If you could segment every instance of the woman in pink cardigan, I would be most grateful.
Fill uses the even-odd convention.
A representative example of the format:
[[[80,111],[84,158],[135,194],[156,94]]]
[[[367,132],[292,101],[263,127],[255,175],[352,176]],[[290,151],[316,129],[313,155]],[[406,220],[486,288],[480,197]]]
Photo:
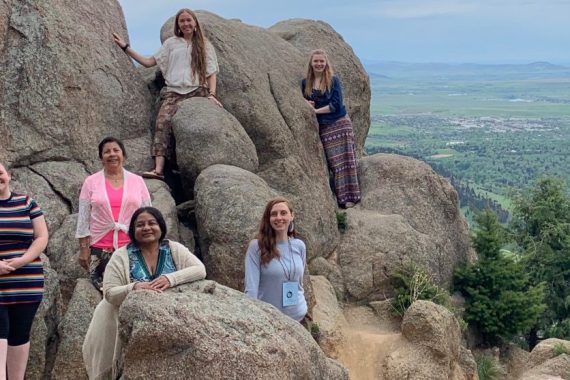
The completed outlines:
[[[82,187],[79,202],[79,211],[76,236],[79,240],[80,251],[79,256],[79,262],[81,266],[90,272],[91,281],[97,289],[101,290],[104,270],[113,252],[129,243],[128,228],[132,215],[138,208],[151,205],[150,195],[142,177],[123,169],[123,163],[126,156],[124,145],[120,140],[109,136],[101,141],[98,147],[99,157],[103,165],[103,169],[87,178]]]

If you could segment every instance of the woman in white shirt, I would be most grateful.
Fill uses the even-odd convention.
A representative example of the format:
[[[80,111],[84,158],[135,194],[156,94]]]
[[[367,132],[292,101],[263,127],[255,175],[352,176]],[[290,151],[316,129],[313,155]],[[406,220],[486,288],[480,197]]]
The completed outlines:
[[[205,38],[195,13],[188,9],[182,9],[175,15],[174,30],[174,36],[166,40],[157,53],[150,57],[145,57],[133,50],[127,42],[117,33],[113,33],[115,43],[130,57],[145,67],[151,67],[158,64],[166,81],[166,89],[161,92],[162,102],[157,117],[151,152],[155,162],[155,166],[153,170],[143,173],[143,177],[159,179],[164,179],[164,168],[166,160],[173,158],[171,120],[177,110],[177,104],[181,101],[195,96],[208,98],[218,106],[222,106],[216,97],[216,75],[218,71],[218,64],[215,50],[209,41]]]

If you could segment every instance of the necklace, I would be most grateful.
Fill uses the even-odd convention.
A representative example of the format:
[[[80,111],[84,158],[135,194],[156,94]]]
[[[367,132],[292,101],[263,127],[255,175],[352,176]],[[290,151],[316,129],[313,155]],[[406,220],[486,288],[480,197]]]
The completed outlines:
[[[123,180],[123,175],[121,172],[120,174],[112,176],[112,175],[105,174],[105,178],[113,184],[118,184],[122,182]]]

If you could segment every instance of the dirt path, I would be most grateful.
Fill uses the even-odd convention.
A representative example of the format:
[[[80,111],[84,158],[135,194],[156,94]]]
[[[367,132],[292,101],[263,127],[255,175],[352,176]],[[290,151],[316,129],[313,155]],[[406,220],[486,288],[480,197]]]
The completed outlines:
[[[339,350],[339,361],[343,363],[349,370],[351,380],[389,380],[383,378],[381,372],[381,367],[385,357],[399,347],[403,339],[399,330],[389,321],[384,321],[378,317],[374,311],[368,307],[352,307],[344,309],[344,315],[347,321],[347,325],[343,328],[343,332],[346,339],[345,344]]]

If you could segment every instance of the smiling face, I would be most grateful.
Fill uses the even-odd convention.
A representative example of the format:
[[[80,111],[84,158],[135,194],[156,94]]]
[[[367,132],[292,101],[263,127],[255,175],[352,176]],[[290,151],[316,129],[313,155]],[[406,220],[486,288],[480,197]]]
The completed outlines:
[[[323,73],[327,65],[327,63],[326,56],[322,54],[314,54],[312,57],[311,62],[311,66],[314,72],[319,74]]]
[[[107,169],[117,169],[122,168],[124,160],[124,156],[123,151],[119,145],[115,142],[108,142],[103,146],[102,151],[101,159],[103,166]]]
[[[134,224],[135,229],[134,234],[135,240],[137,244],[151,244],[155,243],[159,241],[162,233],[159,222],[157,220],[154,216],[147,212],[141,212],[138,216]]]
[[[6,169],[1,163],[0,165],[0,198],[6,198],[10,195],[10,190],[9,185],[11,180],[11,176]]]
[[[193,16],[189,13],[185,11],[178,16],[177,22],[178,26],[178,27],[184,36],[185,37],[187,37],[192,35],[197,24],[196,21]]]
[[[294,220],[294,216],[285,202],[281,202],[274,205],[271,210],[269,220],[271,226],[276,233],[276,234],[285,232],[286,236],[290,223]]]

